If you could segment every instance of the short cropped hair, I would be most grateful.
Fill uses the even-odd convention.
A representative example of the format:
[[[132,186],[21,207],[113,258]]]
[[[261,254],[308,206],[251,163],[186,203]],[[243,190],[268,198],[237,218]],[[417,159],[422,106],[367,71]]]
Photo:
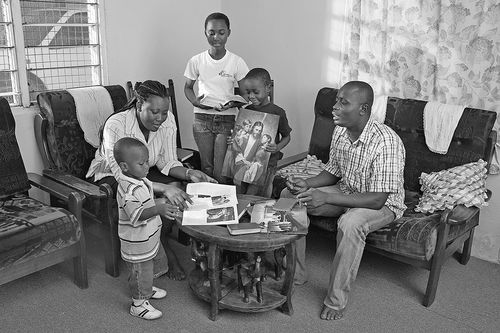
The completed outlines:
[[[135,138],[129,137],[123,137],[116,142],[113,148],[113,154],[114,158],[118,164],[125,161],[125,152],[131,148],[135,147],[147,149],[143,142]]]
[[[362,81],[348,81],[343,87],[347,88],[348,89],[356,89],[361,97],[363,103],[367,104],[370,111],[373,104],[374,98],[374,93],[373,89],[369,83]]]
[[[229,18],[224,14],[219,12],[215,12],[207,16],[206,20],[205,21],[205,28],[206,30],[209,21],[216,20],[223,20],[226,24],[228,29],[230,29],[230,25]]]
[[[260,80],[266,85],[267,85],[271,83],[271,77],[269,73],[266,69],[262,68],[252,68],[247,74],[244,79],[256,79]]]

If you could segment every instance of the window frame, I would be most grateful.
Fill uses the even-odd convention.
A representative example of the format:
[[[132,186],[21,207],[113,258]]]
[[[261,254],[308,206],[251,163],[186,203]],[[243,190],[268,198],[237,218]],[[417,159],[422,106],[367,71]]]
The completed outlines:
[[[10,8],[14,46],[14,58],[11,70],[15,72],[13,76],[17,79],[11,81],[12,92],[19,95],[14,98],[14,103],[10,106],[17,107],[23,107],[28,108],[33,104],[30,98],[30,94],[28,82],[27,65],[26,59],[27,55],[24,40],[21,5],[21,0],[7,0],[7,4]],[[106,52],[104,34],[105,29],[104,20],[104,1],[98,0],[88,1],[96,5],[96,10],[91,12],[96,14],[96,25],[97,32],[96,34],[98,46],[98,51],[90,57],[98,60],[98,68],[99,76],[92,75],[92,82],[100,81],[97,85],[103,85],[107,83],[107,66],[105,62],[106,56]]]

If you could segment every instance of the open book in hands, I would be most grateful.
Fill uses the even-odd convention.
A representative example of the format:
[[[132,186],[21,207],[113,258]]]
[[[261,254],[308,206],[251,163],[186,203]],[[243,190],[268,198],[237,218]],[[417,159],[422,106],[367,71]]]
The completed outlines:
[[[207,94],[201,99],[200,103],[207,106],[214,108],[221,108],[228,105],[231,101],[232,103],[233,101],[234,107],[240,107],[244,105],[249,104],[248,103],[242,96],[238,95],[214,96],[216,95]]]

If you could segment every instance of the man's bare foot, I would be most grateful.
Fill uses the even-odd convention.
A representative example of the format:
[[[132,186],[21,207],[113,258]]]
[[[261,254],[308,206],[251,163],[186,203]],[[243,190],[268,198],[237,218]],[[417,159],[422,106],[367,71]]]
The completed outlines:
[[[338,320],[342,318],[343,316],[343,310],[338,310],[332,309],[328,307],[325,305],[323,305],[322,311],[320,317],[321,319],[326,320]]]

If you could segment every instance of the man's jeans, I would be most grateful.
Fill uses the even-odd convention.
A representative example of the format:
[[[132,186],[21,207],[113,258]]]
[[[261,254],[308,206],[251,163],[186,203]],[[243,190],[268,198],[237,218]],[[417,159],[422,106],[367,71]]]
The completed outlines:
[[[329,307],[336,310],[341,310],[346,307],[348,300],[348,292],[350,291],[351,283],[355,280],[363,253],[367,234],[376,230],[392,222],[395,218],[394,213],[385,206],[379,210],[363,208],[352,208],[348,209],[332,205],[324,205],[313,209],[308,209],[308,215],[340,217],[337,222],[337,247],[330,273],[327,295],[324,300],[324,304]],[[304,237],[296,241],[297,262],[295,278],[298,283],[307,281],[307,276],[305,260],[306,241]],[[318,188],[318,190],[331,193],[342,193],[337,185]],[[289,191],[285,189],[280,196],[293,196]]]
[[[196,113],[194,118],[193,131],[194,138],[199,150],[201,162],[201,170],[221,183],[223,183],[223,178],[221,175],[223,163],[227,148],[227,138],[231,135],[231,131],[234,127],[235,121],[235,116],[231,115],[220,115]]]

